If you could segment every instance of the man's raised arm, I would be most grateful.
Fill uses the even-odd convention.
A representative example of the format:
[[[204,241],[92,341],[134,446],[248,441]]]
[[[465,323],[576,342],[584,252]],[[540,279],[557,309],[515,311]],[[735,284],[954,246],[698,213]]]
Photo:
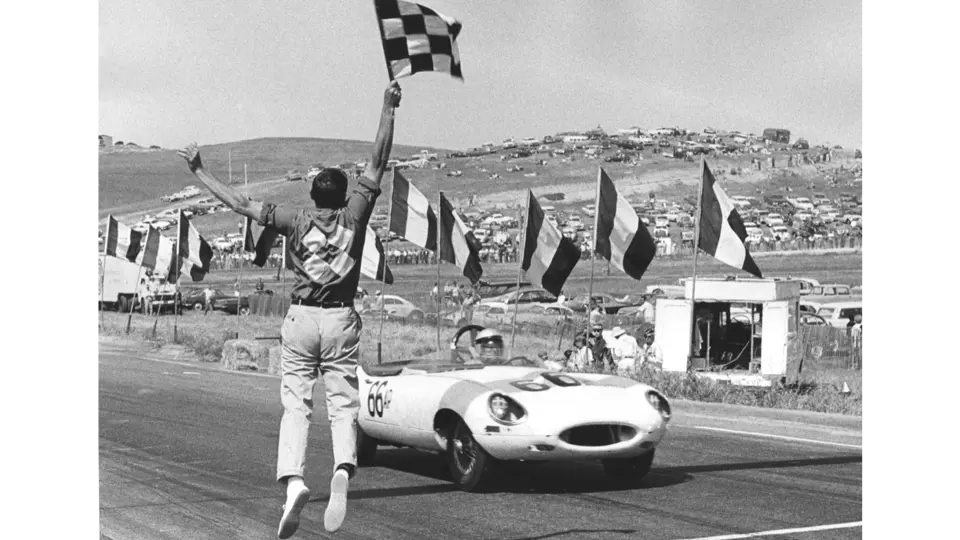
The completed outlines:
[[[380,121],[374,145],[372,158],[365,168],[364,177],[372,181],[379,187],[387,166],[391,152],[394,133],[394,111],[399,105],[401,97],[401,91],[398,83],[394,80],[387,88],[384,95],[384,102]]]
[[[192,143],[176,153],[185,159],[190,169],[204,185],[219,199],[230,207],[233,211],[256,220],[260,218],[262,203],[249,199],[236,189],[223,183],[212,174],[204,170],[196,143]]]

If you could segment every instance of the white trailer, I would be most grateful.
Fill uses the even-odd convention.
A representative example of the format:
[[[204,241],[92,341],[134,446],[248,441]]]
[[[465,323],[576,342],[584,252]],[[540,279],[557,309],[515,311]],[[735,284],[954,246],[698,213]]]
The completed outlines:
[[[125,259],[111,256],[99,255],[98,259],[99,263],[98,283],[99,287],[98,301],[102,301],[105,309],[117,309],[121,311],[129,311],[138,289],[138,277],[140,266]]]

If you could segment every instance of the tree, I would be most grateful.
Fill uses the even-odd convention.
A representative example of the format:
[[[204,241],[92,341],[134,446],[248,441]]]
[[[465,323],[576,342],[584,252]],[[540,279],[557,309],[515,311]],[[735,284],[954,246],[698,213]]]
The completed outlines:
[[[117,146],[123,146],[124,144],[124,142],[122,141],[116,141],[114,145]]]

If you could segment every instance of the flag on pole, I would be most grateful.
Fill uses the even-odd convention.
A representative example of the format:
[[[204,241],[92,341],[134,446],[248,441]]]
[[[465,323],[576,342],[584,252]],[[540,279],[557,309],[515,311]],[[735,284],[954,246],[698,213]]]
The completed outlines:
[[[213,252],[209,244],[186,217],[181,209],[178,223],[179,245],[179,255],[181,259],[181,265],[180,272],[188,273],[193,281],[201,281],[209,270]]]
[[[125,258],[132,262],[136,261],[141,249],[141,245],[143,237],[143,233],[136,231],[121,223],[111,215],[108,217],[108,226],[106,244],[106,254],[114,257]]]
[[[454,210],[452,205],[441,192],[440,197],[440,225],[442,229],[440,250],[440,259],[453,264],[462,270],[463,275],[469,279],[475,285],[483,275],[479,257],[480,245],[469,228],[468,229],[460,217]]]
[[[602,168],[598,169],[599,196],[596,204],[597,226],[595,244],[595,251],[609,261],[617,268],[636,280],[640,280],[656,254],[656,244],[628,201],[618,193],[613,183]]]
[[[379,27],[388,70],[391,80],[421,72],[445,72],[463,81],[458,48],[456,41],[462,27],[461,23],[450,17],[439,14],[426,6],[401,0],[374,0]]]
[[[142,250],[135,262],[139,264],[144,268],[151,271],[154,275],[165,276],[169,276],[173,269],[173,261],[175,257],[176,246],[174,241],[161,234],[161,231],[151,226],[148,230],[145,243]]]
[[[248,216],[245,221],[245,229],[243,249],[248,252],[255,253],[253,264],[259,267],[263,267],[266,263],[270,253],[277,239],[280,235],[280,231],[272,227],[258,227],[260,231],[255,240],[253,219]]]
[[[558,229],[548,221],[532,192],[528,190],[528,209],[521,266],[530,282],[545,289],[555,296],[559,296],[563,286],[581,256],[580,250],[570,239],[563,237]]]
[[[718,260],[733,267],[739,268],[757,277],[763,278],[760,270],[750,255],[745,242],[747,234],[744,224],[735,207],[725,193],[717,184],[705,161],[703,165],[699,223],[699,234],[698,247]]]
[[[387,265],[383,246],[378,236],[374,230],[368,226],[366,229],[366,237],[361,262],[361,273],[366,276],[379,281],[383,281],[387,284],[392,284],[394,280],[392,273]]]
[[[437,218],[427,198],[398,171],[394,170],[393,177],[393,186],[391,198],[390,222],[389,231],[424,249],[432,251],[437,251]]]

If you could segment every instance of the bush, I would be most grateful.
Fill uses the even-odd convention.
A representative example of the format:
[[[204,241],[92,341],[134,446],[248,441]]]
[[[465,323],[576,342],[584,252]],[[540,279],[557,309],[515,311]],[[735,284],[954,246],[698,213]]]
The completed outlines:
[[[123,146],[124,144],[124,142],[122,141],[116,141],[114,145],[117,146]]]

